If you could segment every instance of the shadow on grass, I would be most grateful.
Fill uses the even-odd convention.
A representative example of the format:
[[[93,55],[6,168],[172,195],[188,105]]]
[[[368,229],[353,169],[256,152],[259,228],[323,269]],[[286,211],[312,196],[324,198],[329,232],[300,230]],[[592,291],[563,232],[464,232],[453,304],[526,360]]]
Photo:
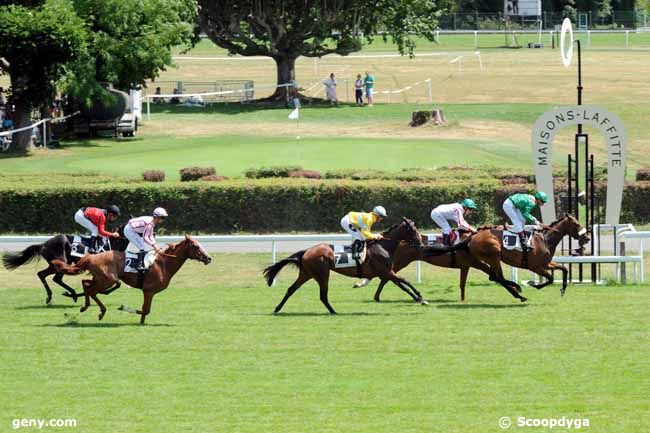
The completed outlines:
[[[286,312],[281,312],[277,314],[272,313],[268,314],[261,314],[265,316],[284,317],[329,317],[327,316],[336,317],[367,317],[382,316],[405,315],[412,315],[407,313],[399,313],[395,312],[385,313],[361,312],[339,313],[333,315],[329,313],[325,312],[320,313],[312,312],[314,313],[304,312]]]
[[[41,309],[45,310],[50,309],[63,309],[76,308],[80,308],[80,304],[58,305],[60,304],[55,305],[49,304],[51,305],[43,304],[41,305],[32,305],[15,307],[14,309],[17,310],[36,310]]]
[[[218,114],[227,115],[236,115],[250,113],[254,113],[262,110],[266,111],[271,110],[280,110],[285,111],[294,109],[293,105],[289,106],[282,103],[254,102],[244,104],[236,102],[234,103],[217,103],[202,107],[190,107],[181,105],[161,104],[151,104],[151,114],[181,114],[204,115]],[[311,104],[308,102],[302,102],[302,108],[338,108],[326,101],[321,99],[314,99]],[[339,106],[357,106],[353,103],[340,103]]]
[[[524,308],[529,306],[531,304],[523,303],[517,304],[468,304],[438,305],[437,308],[462,309],[495,309],[518,308]]]
[[[161,323],[140,325],[138,322],[130,323],[115,323],[103,322],[89,323],[67,322],[69,323],[55,324],[51,324],[33,325],[37,327],[42,327],[49,328],[47,327],[60,328],[109,328],[132,327],[174,327],[177,325]]]

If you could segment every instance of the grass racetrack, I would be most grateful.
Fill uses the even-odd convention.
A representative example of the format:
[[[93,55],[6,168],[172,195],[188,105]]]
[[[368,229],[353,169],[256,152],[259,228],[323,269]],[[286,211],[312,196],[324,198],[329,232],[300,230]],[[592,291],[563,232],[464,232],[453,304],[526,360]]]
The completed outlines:
[[[318,288],[312,281],[299,290],[276,318],[270,314],[296,275],[295,269],[287,268],[279,276],[276,288],[265,287],[260,272],[270,259],[267,254],[218,254],[210,267],[190,262],[155,300],[145,328],[138,325],[138,318],[115,310],[120,303],[139,308],[142,298],[137,289],[122,289],[105,298],[109,311],[100,323],[95,305],[84,314],[56,289],[52,306],[43,306],[44,293],[34,272],[39,266],[29,265],[12,273],[0,269],[0,346],[0,382],[2,431],[11,431],[11,418],[76,418],[77,428],[46,430],[101,433],[252,432],[499,432],[499,418],[589,418],[588,432],[646,432],[650,413],[647,401],[649,358],[647,312],[650,306],[646,286],[571,286],[561,299],[556,285],[540,291],[524,287],[529,303],[522,304],[472,270],[467,303],[458,302],[457,273],[426,266],[420,287],[430,306],[413,304],[394,286],[386,287],[381,305],[371,301],[376,282],[363,289],[349,288],[353,280],[333,276],[329,300],[340,315],[330,317],[318,300]],[[510,431],[550,431],[512,426]],[[413,267],[402,273],[414,282]]]

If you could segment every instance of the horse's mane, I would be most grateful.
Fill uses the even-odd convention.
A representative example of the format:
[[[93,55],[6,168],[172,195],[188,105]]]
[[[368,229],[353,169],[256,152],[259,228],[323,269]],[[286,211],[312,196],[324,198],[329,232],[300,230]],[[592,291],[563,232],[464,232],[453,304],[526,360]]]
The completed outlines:
[[[403,223],[398,223],[400,224],[395,224],[383,232],[382,231],[382,236],[386,235],[398,227],[398,226]]]

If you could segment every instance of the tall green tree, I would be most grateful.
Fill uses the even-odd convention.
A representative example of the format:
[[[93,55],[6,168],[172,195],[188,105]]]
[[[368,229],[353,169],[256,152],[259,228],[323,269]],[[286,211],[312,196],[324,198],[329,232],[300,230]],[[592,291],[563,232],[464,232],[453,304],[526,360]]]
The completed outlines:
[[[53,100],[55,89],[55,83],[66,73],[66,64],[84,55],[86,49],[87,35],[83,21],[77,16],[71,3],[66,0],[48,0],[39,4],[27,1],[22,4],[7,4],[0,6],[0,65],[2,72],[9,75],[11,84],[11,102],[16,106],[13,119],[16,129],[30,124],[30,115],[33,109],[39,108],[42,103]],[[29,144],[31,131],[26,131],[14,135],[14,147],[20,151],[26,151]]]
[[[287,83],[295,78],[295,61],[299,56],[319,57],[331,54],[345,55],[360,50],[364,42],[370,42],[378,33],[385,39],[392,38],[401,54],[412,54],[415,47],[413,36],[423,36],[433,41],[439,11],[433,0],[199,0],[200,9],[199,16],[202,29],[214,43],[234,54],[245,56],[266,56],[275,59],[278,84]],[[278,87],[271,99],[284,99],[287,89]]]

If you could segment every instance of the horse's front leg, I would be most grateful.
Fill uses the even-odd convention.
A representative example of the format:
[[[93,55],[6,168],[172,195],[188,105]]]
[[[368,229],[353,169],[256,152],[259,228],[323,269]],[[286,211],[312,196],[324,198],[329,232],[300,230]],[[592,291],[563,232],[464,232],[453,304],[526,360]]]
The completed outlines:
[[[560,270],[562,273],[562,285],[560,289],[560,292],[561,296],[564,296],[568,283],[568,269],[563,265],[555,262],[551,262],[547,265],[547,269],[552,270]]]
[[[375,293],[374,297],[374,301],[376,302],[380,302],[380,295],[385,285],[385,284],[389,281],[385,279],[381,279],[380,282],[380,283]]]
[[[144,298],[142,310],[136,310],[136,314],[141,314],[140,324],[144,326],[146,316],[148,315],[151,309],[152,300],[154,295],[154,292],[150,290],[148,291],[143,290],[143,296]]]
[[[63,281],[63,274],[61,273],[56,273],[53,279],[53,281],[57,283],[60,287],[62,287],[67,291],[62,295],[70,297],[75,301],[73,302],[77,302],[78,296],[78,295],[75,290],[64,282]]]

